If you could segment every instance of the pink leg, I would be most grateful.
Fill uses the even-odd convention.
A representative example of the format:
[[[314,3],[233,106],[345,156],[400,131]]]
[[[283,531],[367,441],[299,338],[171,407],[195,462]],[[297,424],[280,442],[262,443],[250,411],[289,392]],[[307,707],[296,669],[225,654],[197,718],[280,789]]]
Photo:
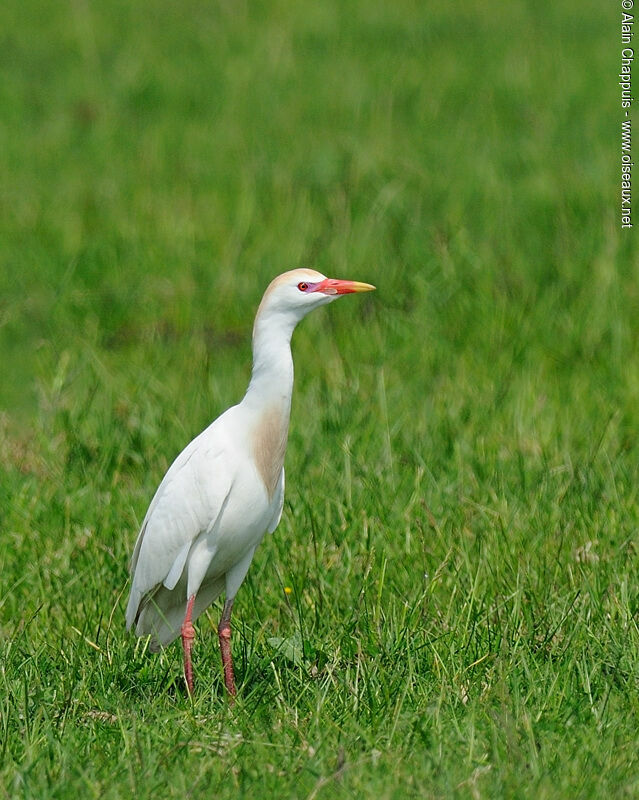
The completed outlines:
[[[233,698],[236,694],[231,649],[231,632],[230,621],[233,603],[233,599],[227,599],[224,606],[223,613],[218,628],[219,641],[224,673],[225,683],[227,690]]]
[[[193,641],[195,637],[195,630],[192,624],[192,615],[195,598],[195,594],[189,598],[185,616],[181,629],[181,634],[184,656],[184,672],[187,688],[189,695],[193,695],[193,676],[191,658],[191,650]]]

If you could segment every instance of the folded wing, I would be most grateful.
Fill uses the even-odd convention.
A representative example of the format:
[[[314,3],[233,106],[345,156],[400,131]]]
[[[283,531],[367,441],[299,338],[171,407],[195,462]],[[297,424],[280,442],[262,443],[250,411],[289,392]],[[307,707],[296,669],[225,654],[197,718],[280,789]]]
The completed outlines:
[[[172,464],[153,498],[141,527],[131,563],[132,584],[126,617],[128,630],[137,621],[146,604],[163,585],[166,590],[174,589],[184,571],[191,547],[200,534],[213,530],[230,490],[232,481],[232,470],[225,447],[207,430],[191,442]],[[180,604],[187,600],[180,597]]]

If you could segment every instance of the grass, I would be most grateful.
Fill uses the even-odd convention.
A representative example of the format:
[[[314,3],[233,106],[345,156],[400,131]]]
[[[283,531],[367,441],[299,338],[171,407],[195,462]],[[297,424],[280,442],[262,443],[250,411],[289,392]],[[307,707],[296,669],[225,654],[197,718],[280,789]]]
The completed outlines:
[[[460,9],[429,3],[154,3],[10,1],[1,5],[0,164],[0,404],[0,572],[0,796],[22,798],[214,797],[343,798],[633,797],[639,792],[639,503],[638,263],[632,235],[618,222],[618,14],[596,3],[486,4],[473,0]],[[128,559],[143,513],[164,470],[187,441],[244,392],[249,372],[251,319],[266,283],[281,270],[304,264],[379,285],[374,297],[348,298],[306,319],[294,336],[296,379],[283,523],[265,539],[236,602],[234,651],[241,694],[232,710],[224,699],[215,632],[219,607],[201,619],[195,653],[198,693],[192,702],[184,695],[178,646],[154,657],[123,631]]]

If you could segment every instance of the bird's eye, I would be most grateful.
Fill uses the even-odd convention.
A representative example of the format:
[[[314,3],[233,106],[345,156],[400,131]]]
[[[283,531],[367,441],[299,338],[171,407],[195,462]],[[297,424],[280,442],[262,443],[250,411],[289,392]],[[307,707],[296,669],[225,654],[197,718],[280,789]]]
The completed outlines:
[[[304,282],[300,282],[297,287],[300,291],[305,292],[308,288],[308,283]]]

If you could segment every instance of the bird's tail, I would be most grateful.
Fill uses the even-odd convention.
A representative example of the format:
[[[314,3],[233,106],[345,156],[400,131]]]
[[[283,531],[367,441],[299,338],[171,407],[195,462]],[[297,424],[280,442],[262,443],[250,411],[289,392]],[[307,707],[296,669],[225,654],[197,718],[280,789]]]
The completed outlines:
[[[150,651],[155,652],[173,642],[179,635],[186,611],[187,602],[185,581],[180,580],[173,590],[169,590],[163,585],[159,586],[156,591],[137,601],[137,611],[129,624],[129,615],[127,611],[127,628],[136,623],[135,633],[139,636],[151,636]],[[224,577],[220,576],[203,582],[196,596],[193,611],[193,621],[221,594],[224,588]]]

